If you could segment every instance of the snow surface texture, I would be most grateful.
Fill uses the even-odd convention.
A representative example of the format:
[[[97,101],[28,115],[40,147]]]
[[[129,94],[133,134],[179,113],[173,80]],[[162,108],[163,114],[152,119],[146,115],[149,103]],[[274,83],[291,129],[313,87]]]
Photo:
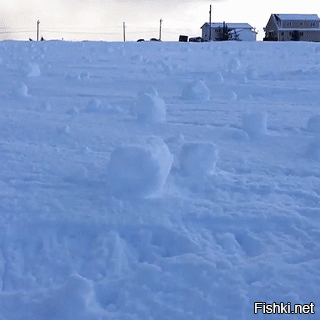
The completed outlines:
[[[0,42],[1,71],[0,88],[0,149],[1,159],[0,184],[0,320],[111,320],[168,320],[212,320],[317,319],[320,300],[320,159],[319,114],[320,89],[319,76],[320,49],[317,43],[226,42],[222,43],[122,43],[45,41],[41,42],[7,42]],[[315,315],[253,315],[254,301],[268,302],[315,303]]]

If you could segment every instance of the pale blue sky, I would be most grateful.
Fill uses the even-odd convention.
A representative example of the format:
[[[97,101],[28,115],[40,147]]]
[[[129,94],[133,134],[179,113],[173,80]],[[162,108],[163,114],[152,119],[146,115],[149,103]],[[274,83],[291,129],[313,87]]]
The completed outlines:
[[[40,35],[47,39],[84,40],[122,41],[122,24],[126,21],[126,39],[133,42],[139,38],[159,37],[159,20],[162,19],[162,40],[176,41],[181,33],[191,36],[201,36],[200,26],[209,20],[209,5],[212,4],[212,22],[246,22],[257,28],[259,40],[264,37],[263,30],[271,13],[307,13],[320,14],[320,2],[316,0],[295,1],[285,0],[272,0],[268,1],[246,0],[197,1],[191,0],[180,1],[170,0],[155,1],[101,0],[51,0],[50,2],[41,0],[3,0],[0,6],[1,11],[0,26],[0,39],[21,39],[36,38],[36,22],[40,19]]]

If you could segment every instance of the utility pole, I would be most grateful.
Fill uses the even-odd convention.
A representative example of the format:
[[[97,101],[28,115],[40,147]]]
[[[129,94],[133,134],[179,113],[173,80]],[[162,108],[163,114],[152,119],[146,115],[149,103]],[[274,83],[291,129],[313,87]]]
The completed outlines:
[[[123,22],[123,41],[126,42],[125,35],[125,22]]]
[[[211,28],[212,30],[211,25],[211,17],[212,7],[210,4],[209,19],[209,41],[211,41]]]
[[[159,40],[161,40],[161,29],[163,20],[161,19],[160,18],[160,23],[159,36]]]
[[[38,19],[37,24],[37,41],[39,41],[39,26],[40,22]]]

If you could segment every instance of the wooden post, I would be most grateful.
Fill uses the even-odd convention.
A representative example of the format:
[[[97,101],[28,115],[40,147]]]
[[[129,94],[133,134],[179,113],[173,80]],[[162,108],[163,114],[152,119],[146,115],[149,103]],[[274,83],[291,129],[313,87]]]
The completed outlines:
[[[38,19],[37,24],[37,41],[39,41],[39,26],[40,22]]]
[[[123,22],[123,41],[126,42],[125,33],[125,22]]]
[[[211,41],[211,28],[212,30],[211,25],[211,13],[212,7],[210,4],[209,18],[209,41]]]
[[[159,36],[159,40],[161,40],[161,31],[162,21],[164,20],[160,19],[160,23]]]

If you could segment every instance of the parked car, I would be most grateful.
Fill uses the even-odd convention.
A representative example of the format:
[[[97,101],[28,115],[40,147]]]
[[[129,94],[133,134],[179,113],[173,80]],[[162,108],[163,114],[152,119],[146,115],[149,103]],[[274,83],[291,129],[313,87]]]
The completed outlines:
[[[204,42],[204,40],[200,37],[191,37],[190,39],[189,37],[189,42]]]

